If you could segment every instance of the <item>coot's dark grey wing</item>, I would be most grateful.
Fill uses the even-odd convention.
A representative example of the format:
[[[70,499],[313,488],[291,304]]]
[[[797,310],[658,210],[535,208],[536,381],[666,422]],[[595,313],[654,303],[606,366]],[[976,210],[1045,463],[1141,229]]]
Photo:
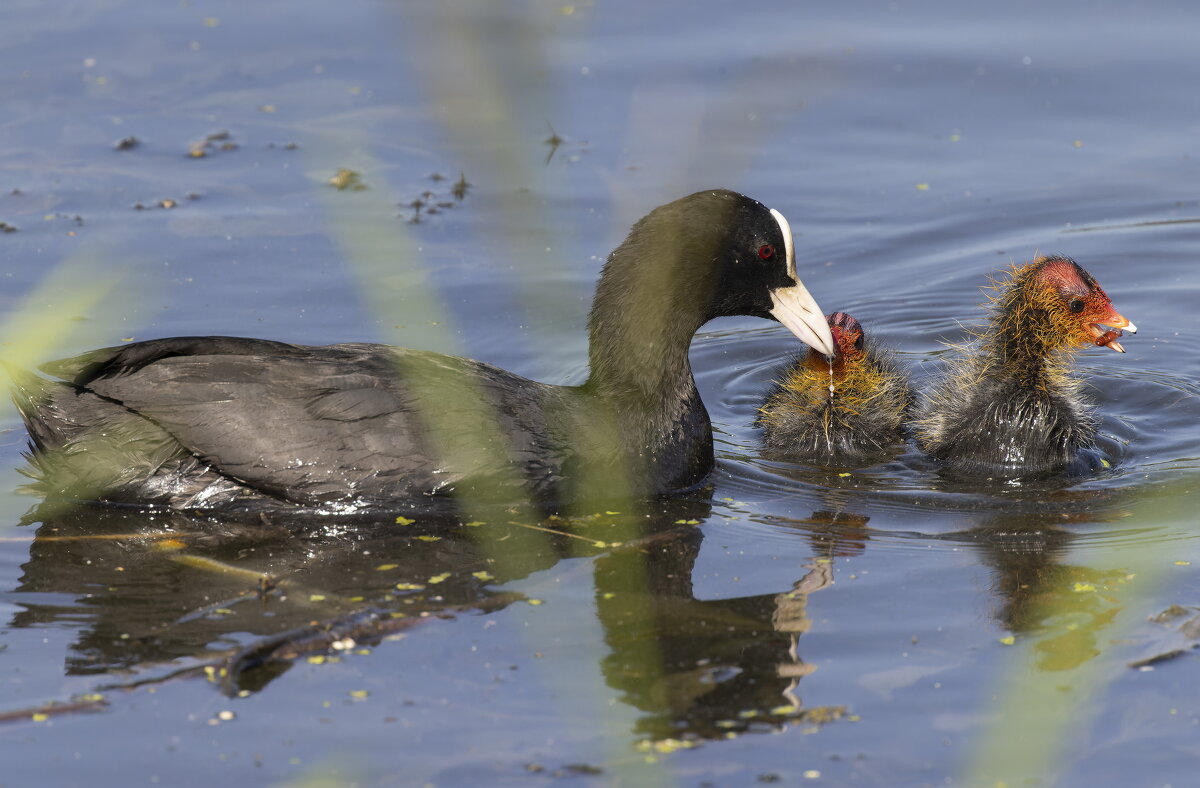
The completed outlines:
[[[92,350],[76,356],[44,363],[39,368],[48,374],[81,386],[86,386],[94,379],[132,373],[165,358],[196,355],[211,356],[225,356],[266,355],[283,358],[303,358],[311,355],[313,348],[268,340],[218,336],[164,338]]]
[[[545,444],[547,431],[541,416],[546,387],[489,366],[467,360],[376,345],[286,346],[282,353],[276,343],[222,339],[208,347],[198,340],[174,340],[97,352],[51,368],[58,374],[75,372],[72,382],[146,417],[167,431],[187,450],[224,475],[271,495],[307,505],[347,499],[394,500],[512,476],[553,474],[555,459]],[[492,405],[485,412],[463,404],[465,391]]]

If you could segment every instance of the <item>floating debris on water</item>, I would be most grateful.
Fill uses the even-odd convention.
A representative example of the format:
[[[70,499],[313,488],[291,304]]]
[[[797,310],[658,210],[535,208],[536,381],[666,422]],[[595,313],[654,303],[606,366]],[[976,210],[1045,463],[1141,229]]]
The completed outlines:
[[[187,154],[189,158],[204,158],[215,152],[220,151],[226,152],[236,150],[240,147],[238,143],[234,141],[230,132],[225,129],[208,135],[200,141],[191,143]]]
[[[543,164],[548,165],[559,148],[563,145],[564,139],[558,135],[551,124],[547,120],[547,125],[550,131],[550,137],[544,140],[544,144],[550,147],[550,149]]]
[[[351,191],[361,191],[368,188],[366,184],[362,182],[360,173],[346,168],[341,168],[329,179],[328,183],[336,189],[340,191],[350,190]]]
[[[465,177],[465,173],[460,171],[460,177],[453,186],[452,190],[452,194],[457,201],[462,201],[465,197],[473,184],[469,183]]]
[[[1191,611],[1187,608],[1177,604],[1172,604],[1161,612],[1147,619],[1157,623],[1164,623],[1168,620],[1186,615]]]

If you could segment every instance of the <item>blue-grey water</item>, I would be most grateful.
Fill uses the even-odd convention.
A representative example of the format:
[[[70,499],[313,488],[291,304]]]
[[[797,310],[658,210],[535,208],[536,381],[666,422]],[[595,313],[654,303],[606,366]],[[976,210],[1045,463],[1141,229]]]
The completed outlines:
[[[824,309],[848,311],[901,356],[919,386],[979,316],[987,276],[1046,252],[1076,257],[1140,329],[1121,355],[1093,347],[1080,355],[1114,467],[1086,480],[1034,487],[947,485],[914,449],[876,467],[833,473],[762,458],[752,423],[761,394],[796,342],[779,326],[747,318],[710,323],[693,343],[692,364],[718,434],[713,490],[643,521],[601,511],[569,525],[576,539],[497,522],[471,528],[337,521],[316,529],[79,511],[22,523],[34,500],[18,493],[25,436],[13,409],[4,410],[0,455],[0,716],[0,747],[0,785],[549,785],[553,784],[786,785],[1191,785],[1200,748],[1200,694],[1191,621],[1200,602],[1195,515],[1200,452],[1197,327],[1200,101],[1196,101],[1198,8],[1187,2],[842,3],[506,2],[9,0],[0,11],[0,219],[0,310],[7,352],[46,359],[133,339],[192,334],[249,335],[309,344],[370,339],[465,354],[547,382],[579,382],[586,374],[586,312],[603,257],[646,210],[699,188],[734,187],[785,213],[796,232],[799,272]],[[263,638],[366,610],[408,614],[389,630],[311,649],[231,681],[218,660]],[[1013,745],[1022,765],[997,772],[986,754]],[[329,185],[340,168],[357,172],[363,190]],[[1179,657],[1137,669],[1128,662],[1181,649]],[[257,594],[258,573],[279,584]],[[1178,616],[1147,620],[1175,604]]]

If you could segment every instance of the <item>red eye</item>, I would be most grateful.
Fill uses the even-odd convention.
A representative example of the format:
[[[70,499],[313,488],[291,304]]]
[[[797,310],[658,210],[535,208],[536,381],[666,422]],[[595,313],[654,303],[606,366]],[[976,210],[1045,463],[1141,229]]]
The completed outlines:
[[[770,260],[775,254],[775,248],[771,245],[767,244],[762,246],[758,250],[758,255],[761,260]]]

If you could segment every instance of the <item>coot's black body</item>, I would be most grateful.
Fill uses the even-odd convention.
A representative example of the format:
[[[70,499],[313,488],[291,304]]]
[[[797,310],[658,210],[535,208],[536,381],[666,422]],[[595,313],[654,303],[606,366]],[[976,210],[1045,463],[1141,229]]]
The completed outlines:
[[[581,387],[541,384],[477,361],[375,344],[300,346],[264,340],[222,337],[167,338],[99,350],[42,367],[59,382],[18,372],[13,393],[31,435],[31,459],[38,488],[47,495],[182,508],[396,506],[449,493],[491,501],[532,499],[546,505],[611,495],[656,495],[682,490],[701,482],[714,463],[710,422],[694,383],[687,356],[691,336],[708,319],[737,314],[776,318],[822,352],[832,352],[832,339],[818,308],[796,275],[790,228],[781,215],[740,194],[711,190],[660,207],[638,222],[604,267],[589,321],[591,376]]]

